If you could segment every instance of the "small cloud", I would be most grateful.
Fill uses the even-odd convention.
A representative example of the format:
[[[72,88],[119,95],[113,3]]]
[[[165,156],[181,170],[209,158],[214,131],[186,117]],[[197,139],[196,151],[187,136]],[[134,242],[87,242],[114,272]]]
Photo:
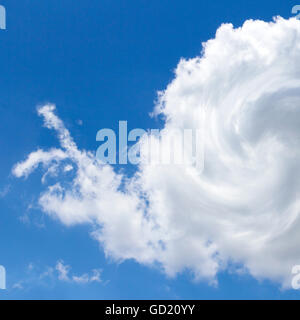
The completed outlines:
[[[90,282],[102,282],[101,276],[102,270],[98,269],[94,269],[93,272],[93,274],[90,279]]]
[[[6,185],[4,188],[0,189],[0,198],[3,198],[7,195],[10,190],[10,185]]]
[[[64,264],[62,260],[58,261],[55,268],[58,272],[58,279],[64,281],[68,281],[70,280],[68,275],[69,271],[72,268],[69,266]]]
[[[22,286],[22,281],[16,283],[11,287],[14,289],[20,289],[18,290],[24,289],[23,284]]]
[[[40,279],[47,278],[47,277],[51,277],[53,276],[54,268],[50,267],[48,267],[47,270],[40,275]]]
[[[19,219],[22,223],[27,224],[31,223],[30,222],[30,219],[28,215],[29,214],[24,214],[24,215],[19,217]]]
[[[34,269],[34,264],[33,263],[29,263],[28,267],[28,271],[30,271]]]
[[[59,260],[56,265],[55,269],[57,270],[58,274],[58,279],[62,281],[78,283],[79,284],[84,284],[88,283],[97,282],[99,283],[102,282],[101,278],[101,274],[102,270],[100,269],[96,269],[92,270],[92,274],[90,276],[87,272],[81,275],[70,275],[71,266],[69,265],[65,265],[63,261]]]
[[[81,275],[76,275],[71,272],[72,267],[64,263],[61,259],[56,262],[55,266],[41,267],[31,262],[26,266],[26,278],[20,280],[13,284],[11,288],[20,290],[34,288],[32,287],[39,286],[54,287],[57,281],[62,282],[73,284],[79,284],[83,285],[93,283],[100,283],[104,286],[110,281],[102,281],[101,277],[102,269],[94,269],[90,272],[86,272]]]
[[[72,279],[74,282],[83,284],[88,283],[90,279],[89,278],[88,274],[84,274],[80,276],[73,276]]]
[[[68,172],[72,170],[73,170],[73,166],[69,164],[64,167],[64,172]]]

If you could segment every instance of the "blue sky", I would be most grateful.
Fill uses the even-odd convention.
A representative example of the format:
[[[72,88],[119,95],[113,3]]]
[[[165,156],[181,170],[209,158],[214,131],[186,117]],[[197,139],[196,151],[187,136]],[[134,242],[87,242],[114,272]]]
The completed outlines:
[[[170,279],[157,268],[143,266],[131,260],[119,264],[106,258],[99,243],[89,236],[92,227],[85,225],[68,227],[44,214],[36,204],[40,193],[40,172],[35,172],[27,180],[14,178],[11,173],[12,167],[38,147],[45,149],[58,145],[55,136],[42,126],[42,121],[36,112],[36,106],[48,102],[55,103],[60,117],[70,131],[79,148],[96,151],[98,145],[95,139],[97,131],[102,128],[117,128],[119,120],[127,120],[129,128],[152,128],[161,127],[161,122],[149,116],[157,96],[157,90],[164,90],[173,77],[173,71],[181,57],[188,58],[199,55],[202,42],[214,37],[217,28],[224,22],[231,22],[236,27],[241,26],[246,19],[261,19],[269,22],[274,16],[290,17],[294,1],[226,1],[132,0],[128,1],[94,0],[77,1],[65,0],[1,0],[7,11],[7,31],[0,30],[1,49],[0,54],[0,108],[2,117],[0,123],[0,146],[2,151],[0,161],[0,262],[7,270],[7,290],[0,290],[0,299],[266,299],[299,299],[300,291],[290,290],[281,291],[279,285],[266,280],[259,281],[247,274],[239,275],[224,271],[218,274],[219,287],[211,286],[204,281],[196,282],[188,271]],[[54,274],[41,279],[41,275],[49,268],[54,268],[59,260],[72,267],[71,272],[77,275],[89,273],[94,269],[101,269],[102,282],[80,283],[59,280]]]

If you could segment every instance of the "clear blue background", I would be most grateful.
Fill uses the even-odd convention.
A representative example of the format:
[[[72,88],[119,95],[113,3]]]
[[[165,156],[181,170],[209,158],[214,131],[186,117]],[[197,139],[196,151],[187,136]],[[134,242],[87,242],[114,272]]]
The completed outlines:
[[[57,104],[59,115],[70,130],[79,147],[96,151],[95,135],[100,128],[117,128],[119,120],[128,120],[128,127],[154,128],[160,125],[157,120],[151,119],[147,114],[152,111],[157,90],[163,90],[173,77],[173,70],[181,57],[189,58],[200,54],[202,42],[214,37],[215,31],[221,23],[230,22],[237,28],[248,18],[270,21],[276,15],[291,17],[291,9],[297,2],[284,0],[258,1],[144,0],[0,0],[7,10],[7,31],[0,30],[0,151],[0,191],[9,186],[9,191],[5,197],[0,198],[0,263],[6,267],[8,291],[0,291],[0,299],[14,298],[19,299],[167,299],[299,299],[300,291],[281,291],[278,285],[265,282],[259,282],[247,275],[218,274],[219,286],[215,288],[203,283],[195,283],[189,273],[179,275],[174,279],[167,279],[159,270],[143,267],[130,260],[118,265],[106,260],[98,243],[89,237],[90,228],[85,226],[68,228],[42,214],[37,208],[28,209],[28,205],[36,203],[40,190],[40,171],[26,181],[14,179],[10,174],[12,166],[38,147],[46,148],[58,144],[53,133],[41,127],[41,120],[36,114],[36,106],[47,101]],[[31,262],[43,271],[46,266],[54,266],[59,258],[72,266],[73,273],[80,274],[95,268],[103,268],[104,285],[96,283],[83,285],[62,282],[57,280],[41,281],[31,275],[26,268]],[[24,289],[12,289],[13,284],[25,280]],[[24,215],[29,217],[28,223],[22,219]],[[78,119],[84,121],[82,126],[77,124]]]

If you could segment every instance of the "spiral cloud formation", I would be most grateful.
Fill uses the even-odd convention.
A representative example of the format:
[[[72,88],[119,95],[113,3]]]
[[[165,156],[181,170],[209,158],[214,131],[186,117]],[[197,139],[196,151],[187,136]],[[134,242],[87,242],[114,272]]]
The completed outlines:
[[[205,157],[204,170],[200,172],[193,166],[155,166],[148,164],[140,165],[134,177],[130,179],[114,170],[112,166],[99,163],[93,153],[78,149],[69,132],[57,116],[53,105],[46,105],[38,109],[47,127],[56,130],[62,148],[47,151],[38,150],[30,154],[26,160],[15,165],[13,172],[16,177],[27,176],[41,163],[47,171],[43,178],[60,173],[56,184],[48,185],[39,198],[39,203],[43,211],[67,225],[90,223],[93,227],[92,236],[100,242],[106,254],[116,260],[133,259],[140,263],[148,265],[158,264],[168,276],[173,276],[185,270],[190,270],[195,278],[216,283],[219,270],[243,270],[258,279],[270,279],[289,287],[292,266],[300,263],[300,169],[300,22],[294,18],[288,20],[278,17],[272,22],[247,20],[241,28],[235,28],[230,24],[224,24],[217,30],[215,38],[204,43],[201,56],[188,60],[182,59],[176,69],[174,79],[160,95],[160,100],[154,111],[165,115],[165,128],[197,128],[197,114],[205,117],[203,124]],[[73,172],[73,178],[69,180],[70,172]]]

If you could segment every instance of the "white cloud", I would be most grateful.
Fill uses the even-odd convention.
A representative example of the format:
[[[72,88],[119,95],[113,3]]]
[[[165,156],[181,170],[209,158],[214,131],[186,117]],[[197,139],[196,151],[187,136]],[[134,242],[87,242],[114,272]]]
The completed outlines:
[[[46,168],[47,165],[48,167],[51,162],[57,161],[56,162],[66,158],[66,154],[61,150],[57,149],[51,149],[50,151],[46,152],[42,150],[38,150],[34,152],[32,152],[24,162],[20,163],[13,168],[13,174],[17,177],[25,176],[26,177],[35,169],[36,169],[39,164],[43,164]]]
[[[55,268],[58,273],[58,279],[62,281],[70,282],[74,282],[79,284],[83,284],[95,282],[102,282],[101,277],[101,270],[99,269],[95,269],[93,270],[91,276],[87,273],[77,276],[79,275],[70,275],[71,266],[67,265],[66,266],[62,260],[61,260],[59,261],[58,261]]]
[[[66,265],[64,265],[63,261],[58,261],[55,268],[57,270],[58,274],[58,279],[64,281],[69,281],[69,275],[68,275],[71,268],[70,266]]]
[[[7,185],[1,189],[0,190],[0,198],[4,198],[10,191],[10,185]]]
[[[26,274],[26,278],[18,281],[12,285],[12,289],[28,289],[34,286],[39,285],[48,286],[46,287],[52,286],[58,281],[64,282],[72,284],[81,284],[102,283],[103,286],[109,282],[107,279],[104,283],[101,277],[102,271],[101,269],[94,269],[90,272],[80,275],[76,275],[71,272],[72,266],[65,264],[63,260],[58,260],[54,266],[47,266],[42,268],[38,265],[31,263],[27,266]]]
[[[70,165],[66,165],[64,168],[64,171],[67,172],[72,171],[73,170],[73,166],[69,164]]]
[[[21,281],[19,282],[18,282],[14,284],[13,283],[12,289],[16,289],[20,290],[24,289],[22,281]]]
[[[113,171],[112,167],[99,163],[91,152],[79,150],[63,123],[54,113],[55,108],[52,104],[41,107],[38,112],[44,119],[46,127],[57,131],[62,149],[39,150],[30,154],[27,160],[16,165],[13,172],[17,177],[26,176],[41,163],[47,169],[54,161],[57,165],[62,159],[72,162],[76,176],[70,185],[62,179],[47,188],[39,199],[42,210],[67,225],[89,223],[97,230],[92,234],[102,245],[106,254],[117,260],[132,259],[145,264],[159,263],[167,274],[172,276],[187,269],[191,270],[197,279],[206,279],[215,284],[218,271],[226,268],[229,263],[240,263],[256,278],[267,278],[289,286],[292,266],[299,262],[300,224],[299,214],[300,204],[298,197],[300,189],[299,169],[300,113],[300,20],[278,18],[275,22],[246,21],[242,27],[235,29],[229,24],[222,25],[218,30],[215,38],[205,43],[203,55],[189,60],[182,59],[177,67],[175,78],[160,96],[160,103],[156,108],[156,113],[162,113],[166,118],[165,128],[197,128],[196,120],[205,111],[205,169],[200,174],[194,166],[186,167],[142,165],[135,177],[129,180],[124,176]]]
[[[101,273],[102,271],[98,269],[94,269],[92,272],[92,274],[89,279],[90,282],[102,282],[101,275]]]

